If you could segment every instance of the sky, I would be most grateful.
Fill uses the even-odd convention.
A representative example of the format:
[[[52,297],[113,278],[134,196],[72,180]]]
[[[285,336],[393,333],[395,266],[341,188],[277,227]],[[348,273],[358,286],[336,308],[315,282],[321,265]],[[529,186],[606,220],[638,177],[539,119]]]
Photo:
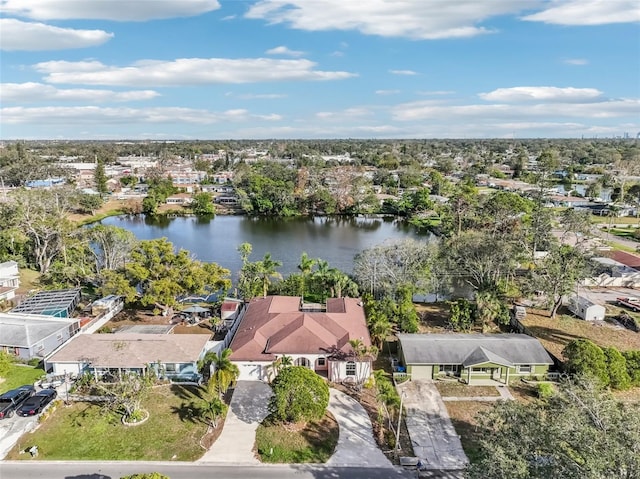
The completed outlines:
[[[636,136],[640,131],[640,0],[0,0],[0,139],[184,140],[355,138],[582,138]]]

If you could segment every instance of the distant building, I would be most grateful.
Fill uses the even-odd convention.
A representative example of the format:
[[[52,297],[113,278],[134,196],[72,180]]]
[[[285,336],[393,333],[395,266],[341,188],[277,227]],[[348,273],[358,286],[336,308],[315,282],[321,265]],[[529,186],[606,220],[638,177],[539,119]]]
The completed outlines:
[[[8,261],[6,262],[0,263],[0,301],[5,301],[12,300],[15,296],[15,291],[19,288],[20,282],[18,263],[14,261]]]

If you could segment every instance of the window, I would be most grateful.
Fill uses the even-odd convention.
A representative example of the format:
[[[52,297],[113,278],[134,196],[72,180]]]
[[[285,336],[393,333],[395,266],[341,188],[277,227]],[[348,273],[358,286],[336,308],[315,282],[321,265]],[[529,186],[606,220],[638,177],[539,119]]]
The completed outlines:
[[[348,361],[346,364],[346,375],[349,376],[356,376],[356,363],[353,361]]]
[[[450,374],[454,374],[458,373],[459,369],[459,365],[439,365],[439,372],[441,373]]]
[[[523,373],[531,373],[532,371],[532,366],[530,365],[519,365],[518,368],[518,372]]]
[[[320,366],[325,366],[326,364],[326,359],[323,357],[317,359],[317,365]]]
[[[488,368],[478,367],[473,367],[471,370],[472,373],[480,373],[478,374],[485,373],[489,373]]]

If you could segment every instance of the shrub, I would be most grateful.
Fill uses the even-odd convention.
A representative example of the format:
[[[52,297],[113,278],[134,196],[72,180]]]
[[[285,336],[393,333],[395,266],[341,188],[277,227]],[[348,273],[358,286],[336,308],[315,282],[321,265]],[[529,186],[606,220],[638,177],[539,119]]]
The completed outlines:
[[[606,358],[610,386],[614,389],[628,389],[631,385],[631,379],[627,370],[626,358],[614,347],[602,348]]]
[[[620,354],[625,358],[626,364],[627,372],[630,378],[630,382],[632,386],[640,386],[640,351],[635,350],[633,351],[625,351]]]
[[[580,375],[588,375],[594,377],[601,382],[603,386],[609,385],[610,380],[607,368],[607,359],[603,350],[594,343],[586,339],[577,339],[568,343],[566,347],[563,349],[562,354],[566,359],[566,366],[568,371],[573,374]]]
[[[269,403],[269,411],[273,419],[289,422],[307,421],[322,418],[329,403],[329,388],[325,381],[313,371],[303,366],[290,366],[281,370],[274,380],[272,385],[274,394]]]
[[[542,399],[547,399],[553,396],[554,392],[554,388],[552,384],[550,383],[539,383],[537,386],[537,393],[539,398]]]

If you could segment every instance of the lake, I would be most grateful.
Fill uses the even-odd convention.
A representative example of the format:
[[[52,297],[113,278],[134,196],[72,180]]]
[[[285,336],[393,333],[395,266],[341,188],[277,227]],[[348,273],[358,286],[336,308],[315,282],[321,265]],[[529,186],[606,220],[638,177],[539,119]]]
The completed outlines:
[[[146,240],[165,237],[177,248],[189,250],[197,259],[207,262],[214,262],[230,270],[234,279],[242,265],[237,247],[244,242],[252,244],[253,251],[249,261],[258,261],[269,251],[275,260],[283,262],[279,270],[284,276],[296,271],[302,253],[306,252],[311,258],[319,258],[328,261],[329,265],[348,273],[352,272],[354,255],[366,249],[388,241],[400,240],[408,238],[429,240],[433,237],[427,233],[417,233],[415,228],[393,217],[368,216],[354,217],[272,218],[258,218],[243,216],[217,216],[211,219],[202,219],[195,217],[184,217],[155,219],[143,216],[118,216],[104,219],[101,223],[120,227],[130,231],[140,240]]]

